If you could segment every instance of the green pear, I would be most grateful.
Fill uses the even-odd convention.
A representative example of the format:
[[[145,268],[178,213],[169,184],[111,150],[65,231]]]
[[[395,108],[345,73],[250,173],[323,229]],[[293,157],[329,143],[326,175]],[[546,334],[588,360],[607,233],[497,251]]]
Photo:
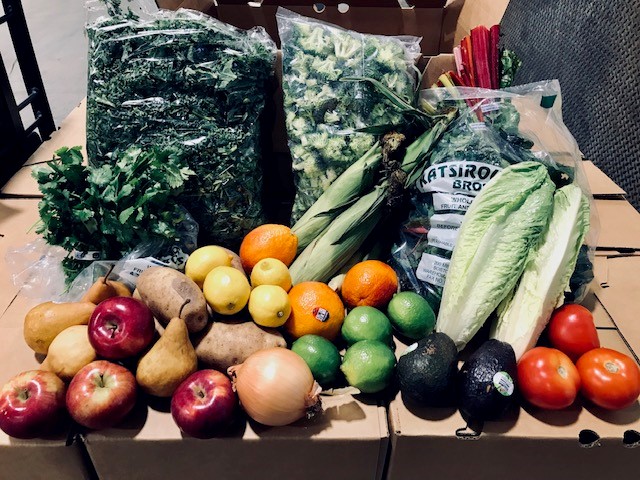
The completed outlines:
[[[195,350],[190,341],[186,324],[180,317],[172,318],[160,338],[140,360],[137,367],[136,378],[138,385],[149,394],[160,397],[170,397],[176,389],[186,378],[197,370],[197,358]]]

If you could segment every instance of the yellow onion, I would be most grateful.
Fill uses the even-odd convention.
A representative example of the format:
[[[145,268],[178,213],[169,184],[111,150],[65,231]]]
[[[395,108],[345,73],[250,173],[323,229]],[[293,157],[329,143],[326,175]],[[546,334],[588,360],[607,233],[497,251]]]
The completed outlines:
[[[269,426],[283,426],[305,417],[310,418],[322,410],[319,394],[321,390],[304,360],[291,350],[276,347],[259,351],[248,357],[244,363],[229,368],[228,372],[234,381],[234,388],[244,409],[251,418],[260,423]]]

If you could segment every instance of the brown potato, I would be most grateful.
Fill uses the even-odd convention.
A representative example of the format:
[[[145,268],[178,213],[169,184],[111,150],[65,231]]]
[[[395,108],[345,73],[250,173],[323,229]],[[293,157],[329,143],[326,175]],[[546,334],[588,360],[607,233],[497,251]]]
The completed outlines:
[[[149,308],[155,317],[165,327],[172,318],[179,317],[184,320],[190,333],[200,332],[208,322],[207,304],[204,295],[195,282],[182,273],[168,267],[151,267],[143,272],[138,279],[136,290],[140,298]]]
[[[228,320],[223,321],[215,321],[204,330],[194,341],[194,345],[198,359],[206,367],[226,372],[228,367],[241,363],[252,354],[263,349],[275,347],[281,347],[286,348],[286,343],[283,337],[277,330],[258,326],[253,321],[235,320]]]

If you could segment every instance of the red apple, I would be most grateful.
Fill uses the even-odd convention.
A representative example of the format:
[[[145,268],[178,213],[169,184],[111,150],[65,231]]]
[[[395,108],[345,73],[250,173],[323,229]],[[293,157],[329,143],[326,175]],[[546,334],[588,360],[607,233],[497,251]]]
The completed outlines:
[[[64,411],[66,385],[52,372],[35,370],[24,372],[15,376],[4,385],[0,391],[0,427],[4,432],[13,437],[25,439],[34,438],[47,433],[57,425]]]
[[[232,422],[237,404],[237,398],[229,378],[219,371],[209,369],[195,372],[180,384],[173,396],[171,402],[171,411],[174,421],[184,433],[197,438],[212,438]]]
[[[82,368],[73,378],[68,388],[66,398],[66,406],[72,418],[79,424],[92,429],[102,429],[111,427],[121,422],[134,406],[136,399],[136,385],[135,378],[131,372],[122,366],[103,360],[99,360],[91,363]]]
[[[109,359],[118,360],[137,355],[145,349],[152,341],[155,329],[153,316],[149,308],[142,301],[129,297],[112,297],[99,303],[91,316],[88,327],[89,339],[91,344],[99,356]]]

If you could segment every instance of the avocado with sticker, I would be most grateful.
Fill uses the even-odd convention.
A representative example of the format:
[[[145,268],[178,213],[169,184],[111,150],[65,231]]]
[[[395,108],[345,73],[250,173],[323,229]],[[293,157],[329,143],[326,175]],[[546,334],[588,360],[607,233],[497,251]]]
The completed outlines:
[[[513,402],[515,397],[517,364],[514,351],[510,344],[493,339],[489,339],[484,343],[470,356],[461,369],[458,375],[458,396],[460,412],[467,421],[477,421],[494,420],[503,415]]]

